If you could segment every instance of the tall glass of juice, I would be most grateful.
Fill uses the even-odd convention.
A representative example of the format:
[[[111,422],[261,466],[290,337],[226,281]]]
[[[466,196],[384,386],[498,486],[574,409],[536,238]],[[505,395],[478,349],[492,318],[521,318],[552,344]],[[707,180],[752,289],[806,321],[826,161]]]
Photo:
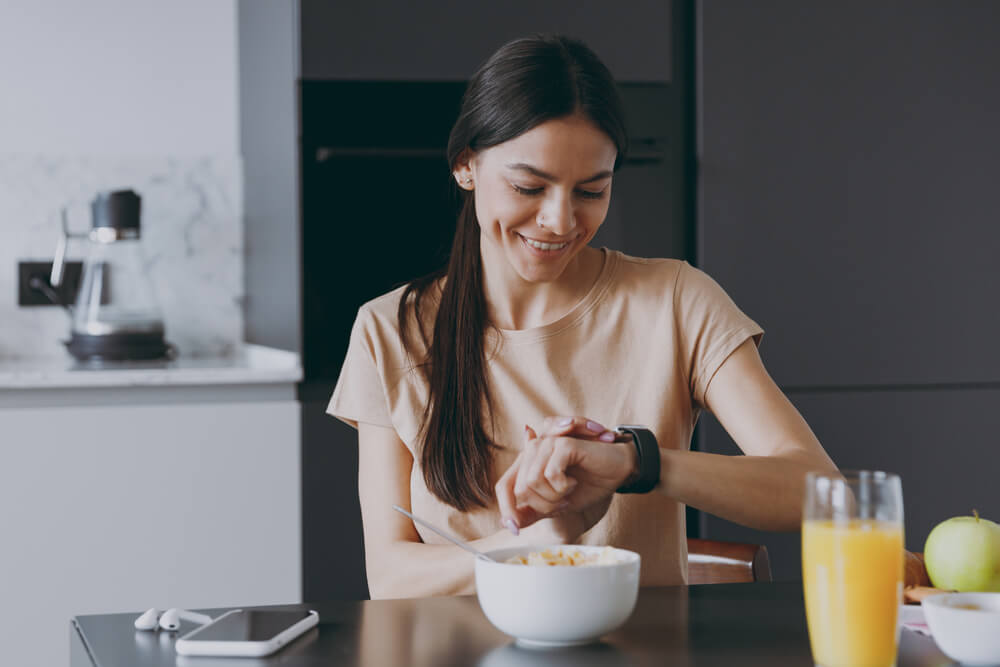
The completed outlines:
[[[802,529],[802,554],[804,594],[809,635],[814,662],[821,667],[893,667],[896,663],[899,630],[897,616],[902,597],[904,566],[903,507],[901,481],[898,475],[876,471],[844,471],[842,475],[811,473],[807,476]]]

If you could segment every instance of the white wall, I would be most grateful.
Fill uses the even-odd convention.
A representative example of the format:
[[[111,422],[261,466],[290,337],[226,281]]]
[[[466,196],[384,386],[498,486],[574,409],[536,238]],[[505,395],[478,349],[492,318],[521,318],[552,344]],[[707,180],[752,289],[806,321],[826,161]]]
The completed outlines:
[[[154,289],[164,313],[167,337],[185,357],[224,354],[243,337],[243,206],[238,113],[237,0],[0,0],[0,323],[0,357],[66,357],[67,316],[57,307],[18,307],[16,262],[51,260],[59,230],[59,209],[70,206],[77,231],[89,225],[88,205],[98,191],[131,187],[142,196],[143,245]],[[84,249],[80,243],[71,245],[68,259],[79,259]]]
[[[238,155],[236,0],[0,0],[0,152],[43,154]]]

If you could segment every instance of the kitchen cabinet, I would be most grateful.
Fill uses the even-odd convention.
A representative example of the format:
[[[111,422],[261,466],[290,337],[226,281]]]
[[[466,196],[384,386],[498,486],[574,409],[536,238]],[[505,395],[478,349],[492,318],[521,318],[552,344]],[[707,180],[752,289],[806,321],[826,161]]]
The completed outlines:
[[[775,379],[784,386],[797,387],[1000,382],[1000,355],[993,353],[1000,324],[1000,310],[994,306],[997,288],[996,249],[1000,247],[1000,226],[996,225],[995,164],[1000,145],[1000,86],[995,85],[1000,43],[994,38],[1000,7],[992,3],[902,6],[864,3],[806,6],[791,0],[759,6],[705,0],[703,4],[702,161],[701,264],[767,332],[762,352]]]
[[[560,32],[586,41],[602,58],[618,80],[645,81],[667,81],[671,80],[672,4],[669,0],[633,0],[615,4],[591,0],[547,0],[544,4],[527,0],[509,0],[503,3],[470,3],[459,0],[437,0],[415,3],[404,0],[382,0],[366,3],[339,3],[322,0],[299,0],[302,76],[309,79],[465,80],[497,47],[512,39],[540,32]]]
[[[4,538],[0,556],[0,633],[4,664],[47,667],[66,663],[65,627],[72,615],[133,609],[219,606],[301,602],[300,445],[300,410],[293,388],[300,371],[292,366],[281,381],[276,373],[248,370],[241,375],[244,384],[212,384],[210,365],[188,373],[188,384],[171,384],[170,370],[146,372],[147,385],[26,387],[30,379],[44,383],[43,373],[27,374],[22,363],[20,373],[0,371],[0,529]],[[90,377],[110,383],[108,371]]]
[[[988,518],[1000,515],[989,473],[1000,465],[994,441],[999,426],[995,406],[1000,394],[996,253],[1000,240],[996,219],[995,164],[1000,145],[1000,88],[995,84],[1000,45],[995,36],[1000,10],[996,3],[804,3],[780,0],[761,5],[703,0],[700,4],[701,176],[698,261],[765,330],[761,352],[770,373],[804,414],[835,462],[842,467],[882,468],[902,474],[908,546],[918,551],[934,523],[977,507]],[[776,578],[798,577],[798,537],[755,533],[709,517],[705,525],[710,539],[742,539],[768,544]],[[719,454],[736,451],[725,432],[710,420],[701,426],[701,449]]]

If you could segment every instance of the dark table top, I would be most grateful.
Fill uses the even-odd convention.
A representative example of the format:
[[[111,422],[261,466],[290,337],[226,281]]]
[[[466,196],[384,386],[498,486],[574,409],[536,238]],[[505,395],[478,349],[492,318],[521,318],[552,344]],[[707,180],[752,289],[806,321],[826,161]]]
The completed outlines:
[[[72,667],[175,667],[247,667],[345,665],[431,667],[466,665],[481,667],[561,667],[669,665],[676,666],[812,666],[807,633],[801,582],[642,588],[635,611],[623,627],[590,646],[543,650],[522,648],[491,625],[481,611],[475,596],[376,601],[335,601],[311,604],[271,606],[258,608],[317,609],[321,624],[267,659],[176,657],[173,645],[176,637],[196,627],[185,623],[179,633],[134,631],[133,622],[140,612],[74,617],[70,630]],[[897,667],[940,667],[954,664],[938,650],[932,639],[903,629]],[[227,609],[198,610],[215,617]]]

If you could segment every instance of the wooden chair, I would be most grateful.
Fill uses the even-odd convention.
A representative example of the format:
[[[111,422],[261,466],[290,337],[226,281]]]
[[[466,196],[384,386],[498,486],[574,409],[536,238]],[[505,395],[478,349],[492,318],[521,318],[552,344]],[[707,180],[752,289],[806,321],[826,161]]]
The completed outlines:
[[[763,545],[688,538],[688,584],[767,582],[772,580],[767,548]]]

